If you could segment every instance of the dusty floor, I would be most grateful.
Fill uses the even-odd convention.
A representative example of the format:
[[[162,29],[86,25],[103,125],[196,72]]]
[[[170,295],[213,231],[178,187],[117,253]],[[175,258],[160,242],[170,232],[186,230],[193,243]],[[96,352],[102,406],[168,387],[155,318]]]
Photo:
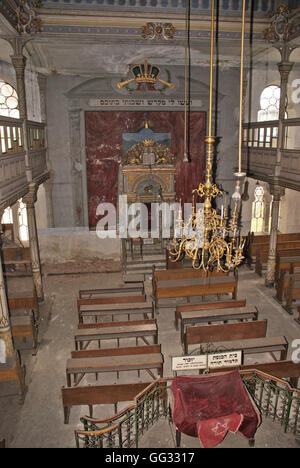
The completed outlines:
[[[81,269],[82,274],[72,274],[75,270],[74,264],[72,271],[62,270],[70,274],[62,275],[57,266],[44,279],[45,300],[40,306],[41,317],[39,329],[40,346],[36,356],[32,356],[29,350],[22,352],[22,360],[27,369],[26,378],[27,391],[24,403],[21,407],[18,403],[17,388],[12,384],[1,384],[0,411],[0,440],[5,437],[7,448],[71,448],[75,446],[74,428],[82,428],[79,418],[88,413],[87,407],[73,407],[71,412],[69,425],[64,425],[61,398],[61,387],[66,385],[65,363],[74,347],[72,335],[77,325],[76,301],[79,288],[111,287],[123,284],[121,271],[93,274]],[[256,305],[259,311],[259,318],[268,320],[268,336],[285,335],[289,343],[300,336],[300,327],[273,298],[275,289],[264,287],[264,280],[246,267],[242,267],[239,273],[239,298],[247,297],[247,305]],[[170,355],[182,355],[179,336],[174,326],[174,308],[163,308],[156,317],[159,331],[159,338],[164,356],[164,376],[172,376]],[[268,448],[281,447],[300,448],[293,435],[283,433],[278,425],[264,419],[256,434],[256,447]],[[141,447],[158,448],[170,448],[175,446],[174,427],[162,419],[141,439]],[[226,448],[248,447],[247,441],[236,435],[229,434],[220,446]],[[9,290],[27,290],[31,287],[30,278],[9,280]],[[113,415],[113,408],[109,405],[95,407],[94,417],[107,417]],[[199,440],[183,436],[181,447],[199,448]],[[136,371],[120,374],[119,382],[137,382]],[[99,377],[98,383],[113,384],[117,376],[112,373],[105,375],[105,382]],[[246,357],[246,363],[261,361],[261,356]],[[141,373],[140,381],[152,381],[148,374]],[[87,383],[94,383],[94,376],[90,376]],[[290,345],[289,354],[290,359],[292,350]],[[149,292],[150,282],[146,287]]]

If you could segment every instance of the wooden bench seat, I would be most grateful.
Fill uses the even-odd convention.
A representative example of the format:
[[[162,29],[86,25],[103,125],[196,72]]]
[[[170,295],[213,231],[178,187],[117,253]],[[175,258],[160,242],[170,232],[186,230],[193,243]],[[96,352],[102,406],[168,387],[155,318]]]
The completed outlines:
[[[147,298],[145,294],[124,296],[117,295],[113,294],[113,295],[98,297],[87,298],[77,299],[77,304],[78,316],[81,309],[87,306],[97,305],[110,304],[128,304],[145,303]]]
[[[284,336],[279,336],[277,337],[271,337],[253,338],[238,340],[218,341],[207,344],[203,344],[201,349],[203,353],[207,352],[211,352],[213,350],[223,351],[228,350],[236,351],[237,350],[242,350],[243,354],[270,353],[274,359],[273,352],[280,352],[280,360],[287,360],[288,342]]]
[[[294,302],[299,300],[300,298],[300,279],[298,275],[290,275],[289,278],[288,285],[286,289],[285,296],[285,300],[283,306],[284,308],[289,314],[293,314],[293,307],[298,304],[294,304]]]
[[[158,332],[156,320],[144,320],[142,321],[112,322],[97,324],[80,324],[78,331],[74,333],[75,349],[86,349],[92,341],[98,341],[98,346],[100,349],[101,340],[116,339],[118,348],[120,339],[127,338],[136,338],[136,345],[138,342],[138,338],[142,339],[147,345],[149,344],[146,337],[153,337],[154,344],[157,344],[158,340]]]
[[[117,413],[117,404],[120,402],[130,402],[142,391],[151,384],[148,382],[137,382],[135,383],[125,384],[103,385],[99,386],[95,385],[71,387],[62,387],[61,392],[64,415],[64,424],[69,424],[70,411],[73,406],[81,406],[85,405],[89,407],[89,416],[93,418],[93,405],[99,405],[110,404],[114,405],[114,412]]]
[[[247,265],[251,268],[255,264],[256,258],[256,250],[261,245],[265,244],[265,248],[269,249],[270,238],[270,234],[262,235],[258,234],[254,235],[254,233],[249,233],[248,238],[246,250],[246,259]],[[300,241],[300,233],[277,233],[277,243],[283,243],[291,241]]]
[[[7,360],[6,364],[0,363],[0,383],[3,382],[16,381],[19,388],[19,399],[22,404],[25,396],[25,376],[26,370],[25,366],[21,364],[21,361],[18,352],[15,352],[13,356]]]
[[[278,282],[281,274],[283,270],[291,274],[296,273],[300,266],[300,249],[289,249],[285,250],[276,252],[275,275],[275,282]]]
[[[229,308],[240,307],[246,307],[246,299],[236,300],[229,300],[209,302],[204,302],[196,304],[191,304],[177,305],[175,312],[175,325],[177,331],[178,329],[178,324],[181,316],[181,312],[189,311],[212,310]]]
[[[15,276],[27,274],[32,275],[31,266],[31,255],[29,247],[21,247],[15,246],[17,247],[4,247],[2,250],[2,261],[4,268],[4,274],[7,276]],[[20,266],[22,268],[20,271]]]
[[[32,295],[24,295],[24,293],[20,296],[13,295],[8,294],[8,306],[11,316],[26,315],[33,315],[35,323],[39,321],[39,306],[37,297],[35,291],[33,291]]]
[[[291,243],[284,244],[277,244],[276,249],[277,261],[278,263],[278,258],[283,259],[284,257],[288,257],[291,259],[298,257],[299,261],[300,253],[300,241],[297,241],[292,247]],[[255,272],[261,277],[263,272],[266,266],[268,258],[268,250],[262,252],[260,247],[259,249],[258,247],[257,252],[255,266]],[[279,268],[285,268],[284,266],[280,266],[280,262],[279,265],[275,267],[275,280],[278,280]]]
[[[15,349],[20,350],[33,349],[33,355],[36,355],[38,347],[37,330],[32,316],[28,315],[23,316],[10,317],[12,333],[14,339]]]
[[[78,316],[79,323],[84,323],[84,319],[89,318],[94,318],[95,323],[100,319],[107,316],[111,317],[111,320],[114,321],[114,316],[127,315],[129,321],[131,318],[131,314],[142,314],[145,319],[150,317],[150,318],[154,319],[154,306],[153,302],[144,302],[146,303],[126,304],[117,304],[95,305],[82,306],[79,311]]]
[[[242,322],[245,320],[258,320],[258,309],[254,306],[248,306],[250,307],[229,308],[225,309],[213,310],[189,311],[181,312],[180,319],[181,317],[181,340],[182,346],[184,341],[184,334],[187,326],[191,325],[202,324],[210,324],[213,322],[222,322],[226,323],[229,321],[237,321]]]
[[[145,279],[145,274],[139,273],[141,274],[129,274],[131,273],[123,275],[123,279],[124,283],[144,283]]]
[[[156,291],[155,300],[155,306],[159,307],[158,303],[159,299],[168,299],[185,297],[188,298],[195,296],[200,296],[204,297],[210,295],[214,295],[219,296],[223,294],[232,294],[232,299],[236,299],[237,295],[237,280],[229,281],[229,278],[226,278],[225,281],[217,281],[206,283],[196,285],[180,286],[157,287]],[[215,281],[219,278],[214,278]]]
[[[274,298],[280,303],[282,303],[286,294],[289,283],[290,276],[291,277],[295,277],[295,278],[300,280],[300,273],[289,273],[285,270],[281,270],[279,279],[275,285],[276,294],[275,294]]]
[[[138,354],[153,354],[161,352],[161,344],[155,344],[153,345],[135,346],[114,348],[96,349],[90,349],[75,351],[71,351],[71,357],[75,359],[76,358],[102,357],[111,356],[131,355]]]
[[[81,299],[85,298],[98,297],[102,297],[105,293],[106,295],[115,294],[120,294],[124,295],[129,294],[135,292],[144,295],[144,284],[142,283],[138,283],[134,284],[126,284],[120,287],[112,288],[99,288],[83,290],[79,290],[79,298]]]
[[[266,336],[267,326],[267,320],[262,320],[260,321],[245,322],[239,323],[221,324],[201,326],[191,326],[186,328],[184,336],[184,351],[187,355],[189,345],[193,344],[197,344],[202,347],[206,343],[210,343],[219,341],[238,340],[249,338],[260,338]]]
[[[154,369],[158,371],[160,377],[163,377],[163,357],[161,353],[156,353],[152,354],[144,354],[120,356],[111,356],[96,358],[84,358],[68,359],[66,367],[67,385],[68,387],[77,386],[84,376],[88,373],[92,373],[97,374],[107,372],[116,372],[136,370],[139,371],[144,370],[148,372],[155,381],[155,377],[150,370]],[[71,377],[73,374],[73,386],[71,383]]]

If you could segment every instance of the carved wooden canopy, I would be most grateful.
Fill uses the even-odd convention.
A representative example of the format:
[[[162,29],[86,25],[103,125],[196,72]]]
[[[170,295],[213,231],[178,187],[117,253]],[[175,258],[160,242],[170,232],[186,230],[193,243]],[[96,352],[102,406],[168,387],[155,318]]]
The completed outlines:
[[[146,139],[139,143],[138,143],[129,148],[125,154],[123,160],[123,165],[175,165],[175,158],[173,154],[169,148],[165,145],[157,142],[151,139]]]

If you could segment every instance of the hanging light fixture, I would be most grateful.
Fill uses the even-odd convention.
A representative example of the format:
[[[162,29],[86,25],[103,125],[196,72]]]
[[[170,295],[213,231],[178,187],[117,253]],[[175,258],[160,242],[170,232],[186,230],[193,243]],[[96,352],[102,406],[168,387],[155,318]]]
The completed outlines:
[[[185,23],[185,63],[184,70],[185,68],[184,87],[184,155],[183,162],[189,162],[189,158],[188,153],[189,150],[188,145],[188,103],[187,103],[189,96],[189,91],[188,93],[189,85],[189,65],[190,67],[189,45],[190,11],[190,0],[186,0]]]
[[[239,234],[239,218],[241,202],[241,184],[246,174],[241,171],[242,131],[243,74],[244,50],[245,0],[243,2],[242,36],[241,55],[240,112],[239,127],[239,143],[238,172],[234,173],[235,179],[235,190],[232,196],[232,210],[231,215],[229,219],[226,203],[222,207],[219,215],[212,205],[212,200],[224,193],[212,181],[212,167],[215,138],[212,134],[212,103],[213,81],[213,56],[214,34],[214,0],[212,0],[211,27],[210,85],[208,131],[208,135],[205,140],[207,146],[206,163],[206,173],[205,184],[201,183],[192,193],[192,213],[185,225],[180,207],[173,241],[169,251],[170,260],[174,262],[180,261],[186,256],[191,259],[193,268],[206,271],[215,269],[226,272],[238,267],[244,258],[243,251],[245,240]],[[197,199],[205,201],[197,204]]]

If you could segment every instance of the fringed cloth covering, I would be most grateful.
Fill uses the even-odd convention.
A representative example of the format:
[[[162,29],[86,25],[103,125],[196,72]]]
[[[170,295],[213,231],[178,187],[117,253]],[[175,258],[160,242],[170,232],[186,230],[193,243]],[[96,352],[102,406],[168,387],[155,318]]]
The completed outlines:
[[[178,431],[192,437],[198,437],[203,448],[210,448],[215,446],[222,442],[228,431],[235,433],[238,432],[249,440],[253,439],[261,420],[260,414],[245,387],[238,371],[234,371],[222,374],[194,377],[180,376],[174,378],[172,383],[170,399],[173,421]]]

